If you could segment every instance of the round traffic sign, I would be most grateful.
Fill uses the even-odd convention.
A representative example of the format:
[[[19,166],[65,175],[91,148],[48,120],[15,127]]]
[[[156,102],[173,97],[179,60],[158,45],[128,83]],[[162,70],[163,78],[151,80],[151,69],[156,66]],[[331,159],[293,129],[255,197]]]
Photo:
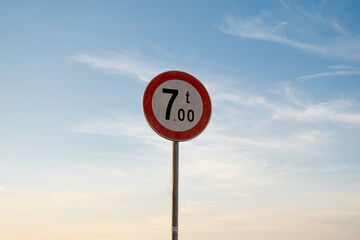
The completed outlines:
[[[208,93],[199,80],[187,73],[178,71],[170,71],[159,74],[151,81],[146,88],[143,97],[143,112],[148,123],[156,133],[167,139],[175,141],[185,141],[193,138],[200,134],[205,128],[210,120],[211,112],[211,101]]]

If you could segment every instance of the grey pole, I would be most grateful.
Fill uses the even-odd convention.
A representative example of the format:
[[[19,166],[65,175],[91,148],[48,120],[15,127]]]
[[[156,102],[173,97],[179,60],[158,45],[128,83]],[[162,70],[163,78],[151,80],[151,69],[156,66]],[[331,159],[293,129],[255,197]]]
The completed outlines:
[[[178,198],[179,178],[179,142],[177,141],[173,141],[172,144],[172,184],[171,188],[172,196],[172,226],[172,240],[178,240]]]

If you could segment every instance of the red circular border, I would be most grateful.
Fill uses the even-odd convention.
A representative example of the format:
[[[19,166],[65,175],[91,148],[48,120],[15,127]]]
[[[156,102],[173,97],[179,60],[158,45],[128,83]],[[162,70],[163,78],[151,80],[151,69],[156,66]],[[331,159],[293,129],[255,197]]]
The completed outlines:
[[[187,73],[179,71],[168,71],[158,75],[149,83],[144,92],[142,105],[145,118],[154,131],[164,138],[175,141],[185,141],[194,138],[200,134],[206,127],[210,119],[211,113],[211,101],[208,92],[199,80]],[[167,128],[162,125],[156,118],[153,111],[152,106],[152,101],[153,95],[156,89],[163,83],[170,80],[181,80],[186,82],[192,85],[199,93],[203,102],[203,112],[201,117],[198,123],[192,128],[188,130],[184,131],[174,131]]]

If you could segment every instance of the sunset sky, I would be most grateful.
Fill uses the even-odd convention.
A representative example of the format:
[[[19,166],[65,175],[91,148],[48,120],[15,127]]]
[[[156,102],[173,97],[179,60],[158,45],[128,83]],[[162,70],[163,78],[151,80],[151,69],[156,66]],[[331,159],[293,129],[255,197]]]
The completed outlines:
[[[201,81],[209,92],[213,107],[210,123],[202,134],[192,140],[180,143],[179,240],[222,240],[226,239],[265,240],[356,240],[360,237],[360,1],[290,1],[286,0],[222,1],[189,0],[135,1],[0,1],[0,240],[151,240],[170,239],[171,227],[170,218],[171,142],[157,135],[148,125],[142,113],[142,95],[150,80],[164,71],[175,70],[187,72]]]

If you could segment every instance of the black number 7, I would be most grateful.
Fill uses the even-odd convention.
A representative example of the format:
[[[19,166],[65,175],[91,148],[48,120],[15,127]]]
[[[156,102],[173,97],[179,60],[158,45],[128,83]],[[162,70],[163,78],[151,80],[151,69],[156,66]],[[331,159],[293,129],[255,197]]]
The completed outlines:
[[[174,89],[163,88],[162,91],[163,93],[172,94],[172,95],[168,103],[166,111],[165,119],[168,120],[170,119],[170,115],[172,106],[178,94],[178,90]]]

